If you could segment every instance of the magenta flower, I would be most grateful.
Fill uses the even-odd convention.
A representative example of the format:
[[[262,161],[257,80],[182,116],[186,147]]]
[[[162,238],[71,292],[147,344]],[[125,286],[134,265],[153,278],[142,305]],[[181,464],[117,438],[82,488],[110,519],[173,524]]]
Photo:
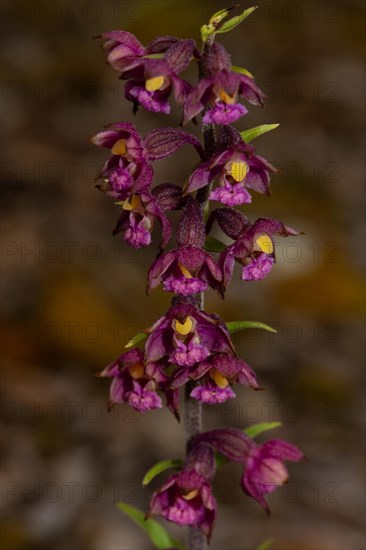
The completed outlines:
[[[210,315],[188,303],[178,301],[168,310],[167,314],[159,319],[149,330],[149,336],[145,348],[145,357],[147,362],[154,362],[166,358],[170,363],[188,367],[200,362],[215,353],[226,353],[234,356],[234,348],[225,325],[216,315]]]
[[[132,124],[124,122],[110,124],[101,132],[92,137],[90,141],[95,145],[107,148],[111,150],[112,155],[106,162],[98,174],[97,179],[104,179],[106,184],[98,187],[117,200],[124,200],[132,193],[148,188],[151,184],[153,176],[153,172],[152,168],[148,162],[148,156],[143,145],[141,136]]]
[[[189,380],[198,381],[199,385],[194,388],[190,393],[191,397],[208,404],[222,403],[228,399],[235,397],[235,394],[230,386],[235,383],[239,383],[250,387],[257,390],[259,389],[255,374],[249,365],[239,358],[224,354],[220,354],[202,361],[197,365],[190,367],[177,369],[172,379],[170,387],[175,389],[187,383]]]
[[[198,435],[192,442],[192,446],[203,442],[210,445],[217,451],[230,460],[244,464],[244,469],[241,481],[242,488],[248,495],[253,497],[268,513],[269,507],[263,496],[272,492],[288,480],[288,472],[282,461],[286,460],[298,462],[304,459],[303,453],[294,445],[282,440],[276,439],[268,441],[264,444],[258,445],[242,431],[234,428],[223,428],[209,431]]]
[[[144,353],[136,348],[122,354],[119,358],[107,366],[98,376],[113,378],[110,389],[109,408],[118,403],[126,402],[137,411],[144,412],[162,407],[162,401],[157,392],[159,390],[165,394],[168,406],[179,419],[178,410],[178,392],[168,387],[169,378],[163,371],[163,366],[158,363],[144,364]]]
[[[288,481],[288,472],[283,462],[285,460],[298,462],[305,458],[303,453],[295,446],[283,440],[275,439],[254,447],[250,451],[246,459],[244,472],[241,481],[243,490],[252,497],[269,513],[269,507],[263,496],[277,490],[275,489]]]
[[[202,121],[206,124],[228,125],[237,120],[248,112],[246,108],[239,103],[239,97],[243,97],[249,102],[255,105],[263,105],[263,100],[264,96],[261,90],[257,87],[253,78],[245,74],[239,73],[232,70],[230,56],[224,47],[215,42],[211,49],[211,54],[208,63],[208,76],[204,78],[198,83],[197,87],[190,92],[184,104],[184,109],[183,124],[194,118],[208,106]]]
[[[236,206],[253,202],[248,190],[252,190],[266,195],[270,195],[270,172],[276,172],[275,168],[263,158],[254,154],[256,148],[243,142],[239,133],[231,133],[236,139],[231,142],[230,146],[226,146],[224,150],[212,156],[210,160],[201,163],[191,174],[186,190],[187,194],[206,186],[209,182],[217,181],[217,187],[210,194],[210,199],[229,206]]]
[[[195,52],[195,43],[192,39],[182,40],[172,37],[158,37],[145,48],[132,34],[122,31],[113,31],[100,36],[105,41],[104,48],[108,54],[108,61],[113,68],[121,73],[120,78],[128,81],[125,87],[125,97],[134,103],[134,112],[140,104],[150,111],[168,114],[170,110],[168,99],[172,92],[177,103],[182,104],[192,88],[187,82],[178,77],[178,74],[187,68]]]
[[[203,250],[206,235],[202,213],[194,200],[190,199],[186,205],[177,229],[177,243],[179,248],[165,253],[158,257],[151,266],[148,275],[147,290],[153,289],[162,283],[164,290],[185,296],[205,291],[210,286],[215,289],[222,295],[222,272],[220,268],[211,256]]]
[[[210,481],[215,471],[214,453],[207,444],[198,443],[189,450],[184,467],[179,473],[172,476],[153,494],[147,517],[158,514],[170,521],[179,525],[188,525],[200,528],[206,536],[209,541],[216,517],[216,501],[212,493]]]
[[[235,261],[236,260],[243,266],[241,278],[247,281],[260,280],[266,277],[271,270],[275,260],[275,247],[274,236],[279,235],[284,237],[291,236],[296,236],[300,234],[293,229],[276,220],[265,218],[259,218],[253,224],[246,226],[243,232],[237,239],[235,243],[231,245],[221,254],[220,263],[222,265],[225,287],[232,277]]]
[[[171,235],[171,223],[165,213],[163,204],[161,204],[158,197],[146,190],[139,195],[134,195],[122,202],[122,212],[119,217],[113,233],[115,235],[123,231],[125,240],[131,247],[138,248],[149,245],[152,239],[151,235],[154,225],[156,219],[162,227],[162,238],[160,246],[165,247]]]

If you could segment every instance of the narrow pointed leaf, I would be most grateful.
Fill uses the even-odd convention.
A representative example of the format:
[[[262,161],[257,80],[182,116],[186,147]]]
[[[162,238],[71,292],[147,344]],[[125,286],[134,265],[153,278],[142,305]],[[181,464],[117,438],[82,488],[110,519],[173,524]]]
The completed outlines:
[[[183,545],[178,541],[172,538],[166,530],[156,521],[152,519],[145,519],[145,514],[136,508],[128,504],[120,502],[121,503],[117,503],[117,507],[125,514],[139,527],[145,532],[156,549],[161,550],[167,550],[173,548],[184,549]]]
[[[226,249],[226,245],[219,240],[214,237],[210,236],[209,235],[206,239],[204,247],[206,251],[213,252],[217,252],[219,253]]]
[[[256,550],[270,550],[268,549],[272,546],[273,540],[273,539],[268,539],[268,540],[262,543]]]
[[[246,75],[247,76],[251,78],[254,78],[253,74],[248,71],[247,69],[237,66],[232,66],[231,69],[236,72],[240,74]]]
[[[281,426],[281,422],[265,422],[263,423],[259,423],[249,427],[244,430],[244,431],[249,437],[253,438],[264,432],[274,429]]]
[[[143,332],[139,332],[131,338],[131,339],[125,346],[125,348],[129,348],[133,347],[141,341],[145,339],[147,336],[147,334]]]
[[[225,323],[230,333],[233,334],[247,328],[255,328],[262,329],[268,331],[268,332],[277,333],[277,331],[273,328],[261,322],[253,321],[235,321],[231,322]]]
[[[146,486],[159,474],[163,472],[168,469],[172,468],[179,469],[183,464],[183,460],[164,460],[156,464],[151,468],[148,471],[145,475],[142,481],[142,485]]]
[[[233,17],[224,23],[219,30],[215,31],[218,33],[225,33],[230,31],[240,24],[243,21],[254,11],[259,7],[257,6],[253,6],[243,11],[241,15]]]
[[[264,125],[261,125],[244,131],[240,132],[240,134],[243,140],[247,143],[251,142],[252,141],[263,134],[275,129],[280,126],[278,125],[280,124],[268,124]]]

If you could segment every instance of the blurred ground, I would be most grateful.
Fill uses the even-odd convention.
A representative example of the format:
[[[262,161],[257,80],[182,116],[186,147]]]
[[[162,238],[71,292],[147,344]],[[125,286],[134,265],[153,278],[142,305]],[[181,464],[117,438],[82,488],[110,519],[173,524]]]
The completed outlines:
[[[114,508],[119,499],[144,508],[151,490],[140,488],[141,477],[156,460],[183,455],[183,433],[165,410],[141,416],[124,407],[106,413],[107,384],[92,375],[119,354],[127,340],[138,330],[150,325],[168,306],[168,297],[158,290],[149,299],[144,295],[145,272],[154,255],[153,250],[132,251],[111,234],[118,212],[112,202],[93,189],[93,178],[107,154],[88,145],[85,140],[107,123],[125,119],[136,123],[143,134],[157,125],[178,125],[180,113],[176,109],[169,119],[141,111],[135,119],[123,97],[123,89],[91,37],[116,28],[130,30],[146,43],[155,35],[168,34],[199,39],[199,27],[226,2],[200,1],[2,0],[1,13],[3,46],[2,63],[2,264],[2,404],[2,550],[149,550],[144,536]],[[241,129],[264,123],[281,122],[281,128],[257,141],[260,153],[282,169],[272,184],[273,198],[258,196],[245,212],[251,217],[274,216],[307,233],[300,240],[280,242],[277,267],[269,278],[258,284],[244,284],[237,276],[224,304],[211,293],[206,306],[228,320],[256,319],[278,327],[277,336],[252,332],[237,336],[238,351],[255,369],[266,390],[259,395],[240,389],[238,401],[205,411],[205,426],[230,425],[242,427],[257,421],[280,420],[284,426],[276,432],[304,448],[311,463],[291,468],[291,483],[271,499],[272,517],[268,520],[258,506],[240,494],[238,468],[227,466],[218,475],[215,491],[221,506],[211,550],[253,550],[260,542],[273,537],[273,550],[363,550],[364,546],[364,457],[363,288],[362,279],[364,234],[362,224],[364,149],[364,3],[360,1],[258,1],[261,10],[221,41],[232,51],[234,63],[249,68],[268,96],[265,110],[254,108],[237,126]],[[157,167],[157,180],[183,183],[195,158],[188,147]]]

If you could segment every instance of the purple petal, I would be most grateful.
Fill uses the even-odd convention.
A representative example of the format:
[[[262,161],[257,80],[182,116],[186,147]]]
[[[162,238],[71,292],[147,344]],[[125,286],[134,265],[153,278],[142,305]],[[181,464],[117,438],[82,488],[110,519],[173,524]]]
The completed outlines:
[[[145,148],[147,151],[150,160],[158,160],[162,159],[178,150],[182,146],[185,144],[192,144],[196,149],[198,153],[202,156],[202,147],[200,142],[196,137],[189,133],[179,129],[171,128],[160,128],[150,131],[143,140]]]
[[[252,258],[249,264],[243,267],[241,278],[247,281],[256,281],[264,279],[268,275],[272,268],[274,262],[274,258],[263,252],[256,258]]]
[[[216,450],[231,460],[236,462],[245,463],[246,460],[251,449],[255,447],[255,442],[243,432],[241,430],[233,428],[222,428],[220,429],[216,429],[199,434],[196,438],[196,440],[212,445]]]
[[[149,229],[145,225],[144,219],[139,222],[136,222],[134,216],[130,223],[130,227],[125,231],[124,238],[129,245],[136,249],[140,248],[144,246],[148,246],[151,242],[151,233]],[[132,213],[129,217],[133,216]]]
[[[217,71],[224,70],[230,70],[231,66],[231,60],[230,55],[227,51],[222,45],[217,42],[214,42],[211,47],[210,51],[210,55],[208,61],[208,69],[213,76]]]
[[[166,51],[172,46],[180,40],[176,37],[170,36],[159,36],[151,40],[146,47],[148,54],[161,53]]]
[[[190,396],[204,403],[211,404],[223,403],[229,399],[235,398],[235,394],[232,389],[228,386],[225,388],[220,388],[213,384],[209,384],[205,386],[198,386],[191,391]]]
[[[172,353],[170,357],[170,361],[179,365],[180,366],[193,366],[194,364],[204,360],[210,355],[210,351],[205,347],[200,344],[196,344],[191,341],[187,347],[184,343],[179,342],[177,349]]]
[[[206,291],[209,285],[197,278],[187,278],[183,276],[178,277],[172,276],[168,278],[164,281],[163,287],[165,291],[171,292],[182,295],[186,296],[197,293]]]
[[[125,91],[126,99],[136,102],[139,104],[143,105],[146,110],[154,112],[160,112],[166,114],[170,114],[170,106],[168,102],[163,95],[163,98],[156,92],[150,92],[145,89],[145,87],[136,82],[131,81],[127,83],[125,87]]]
[[[209,184],[211,180],[211,172],[210,168],[211,162],[207,161],[199,165],[192,173],[189,179],[188,184],[186,188],[186,193],[190,193],[195,191]]]
[[[167,50],[164,57],[173,71],[178,74],[187,68],[193,55],[195,44],[194,40],[190,39],[184,39],[178,41]]]
[[[210,216],[206,225],[206,232],[209,233],[213,225],[216,220],[220,228],[226,235],[235,240],[242,234],[245,228],[249,226],[249,221],[247,217],[239,211],[232,208],[218,208],[212,212]]]
[[[156,393],[156,392],[144,390],[138,383],[134,382],[134,387],[133,391],[129,392],[127,396],[128,402],[133,408],[141,412],[146,412],[153,409],[162,408],[162,402],[160,397]]]
[[[163,183],[153,187],[152,194],[155,198],[160,208],[164,211],[168,210],[169,211],[179,209],[181,205],[182,201],[182,190],[179,186],[172,183]]]
[[[176,254],[172,251],[163,254],[156,259],[152,264],[149,270],[148,275],[148,281],[147,288],[152,289],[156,288],[162,281],[162,277],[176,259]]]
[[[209,199],[219,202],[228,206],[236,206],[244,204],[250,204],[252,201],[251,195],[245,188],[242,184],[239,183],[233,186],[229,184],[225,185],[225,187],[218,187],[210,193]]]
[[[191,245],[198,248],[202,248],[205,242],[205,227],[203,218],[203,214],[196,200],[190,198],[187,203],[178,224],[176,234],[176,239],[179,246],[180,247]]]
[[[234,122],[249,112],[243,105],[238,103],[234,104],[227,104],[221,101],[218,101],[215,106],[207,111],[202,120],[205,124],[209,124],[228,125]]]

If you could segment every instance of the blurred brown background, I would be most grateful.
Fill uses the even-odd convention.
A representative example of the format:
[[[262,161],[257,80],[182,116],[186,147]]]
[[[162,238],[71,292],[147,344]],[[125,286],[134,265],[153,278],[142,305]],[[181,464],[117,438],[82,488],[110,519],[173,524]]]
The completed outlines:
[[[93,178],[108,154],[89,145],[85,139],[112,121],[135,121],[143,135],[157,125],[179,125],[180,111],[175,107],[170,118],[140,111],[134,119],[116,74],[104,62],[104,56],[91,37],[120,27],[135,33],[144,44],[159,33],[199,39],[199,29],[211,14],[227,4],[223,1],[90,0],[2,0],[1,9],[3,46],[2,119],[2,310],[2,516],[1,549],[8,550],[38,549],[150,550],[144,535],[114,507],[118,499],[145,508],[152,489],[140,487],[141,476],[157,460],[183,457],[183,431],[165,409],[142,416],[122,406],[107,414],[108,383],[94,378],[94,374],[117,356],[133,333],[150,325],[166,309],[170,298],[158,289],[148,298],[144,293],[146,269],[154,256],[154,247],[136,252],[110,234],[119,210],[93,187]],[[236,337],[239,354],[253,365],[266,391],[259,394],[238,388],[238,400],[205,412],[205,426],[232,425],[240,428],[259,421],[280,420],[284,426],[272,433],[300,445],[311,461],[306,465],[290,465],[291,483],[270,498],[272,515],[269,521],[259,506],[243,496],[239,488],[240,467],[225,466],[216,478],[215,489],[220,505],[212,550],[252,550],[264,540],[274,538],[273,550],[363,550],[364,542],[363,414],[362,277],[364,235],[362,228],[364,121],[364,1],[298,1],[258,0],[260,8],[246,23],[220,39],[232,52],[233,63],[250,69],[268,96],[265,109],[251,107],[250,114],[236,124],[240,130],[263,123],[281,122],[280,129],[257,140],[258,151],[282,170],[272,183],[273,198],[258,196],[244,211],[251,217],[274,216],[307,233],[302,238],[279,242],[277,267],[269,278],[260,283],[242,283],[237,275],[224,303],[210,292],[206,307],[228,320],[255,319],[275,325],[277,336],[251,331]],[[183,183],[197,157],[188,147],[156,166],[156,181]],[[186,129],[198,133],[193,124]]]

